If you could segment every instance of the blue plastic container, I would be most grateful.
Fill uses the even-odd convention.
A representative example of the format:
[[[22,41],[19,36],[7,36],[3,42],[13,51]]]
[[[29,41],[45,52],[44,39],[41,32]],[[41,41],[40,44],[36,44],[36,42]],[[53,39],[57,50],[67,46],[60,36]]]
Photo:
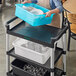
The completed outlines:
[[[54,13],[53,15],[52,13],[50,17],[45,17],[46,15],[45,14],[37,15],[34,14],[24,9],[23,6],[29,7],[33,7],[41,10],[45,13],[49,11],[49,10],[43,7],[33,3],[27,3],[25,4],[16,4],[16,8],[15,15],[16,16],[28,23],[33,26],[38,26],[48,24],[50,24],[52,21]]]

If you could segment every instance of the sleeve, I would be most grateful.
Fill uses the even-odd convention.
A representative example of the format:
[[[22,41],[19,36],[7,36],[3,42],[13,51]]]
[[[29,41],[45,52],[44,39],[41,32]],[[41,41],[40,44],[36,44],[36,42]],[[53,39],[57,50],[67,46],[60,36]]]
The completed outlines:
[[[33,4],[34,3],[37,3],[39,1],[35,0],[31,0]]]
[[[53,0],[55,4],[56,8],[58,8],[60,10],[60,14],[63,10],[63,7],[61,2],[59,1],[61,0]]]

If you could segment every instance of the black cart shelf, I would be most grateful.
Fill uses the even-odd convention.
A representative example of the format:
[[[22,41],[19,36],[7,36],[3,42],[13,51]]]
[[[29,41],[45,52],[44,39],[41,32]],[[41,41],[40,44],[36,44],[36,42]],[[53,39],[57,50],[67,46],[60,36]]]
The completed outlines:
[[[31,60],[20,56],[14,53],[14,48],[11,49],[11,50],[7,52],[7,55],[9,55],[23,61],[30,63],[31,65],[35,64],[34,65],[42,67],[48,70],[49,71],[51,71],[50,66],[50,57],[45,64],[41,64]],[[62,55],[63,54],[63,50],[59,48],[57,48],[55,55],[56,53],[55,58],[54,64],[55,63],[56,65],[56,63]]]
[[[57,68],[55,70],[55,76],[61,76],[65,73],[62,72],[64,71]],[[13,71],[12,70],[6,74],[9,76],[18,76],[14,74],[13,75]],[[50,76],[50,73],[48,71],[45,76]]]
[[[65,26],[62,28],[58,28],[46,25],[42,26],[33,27],[25,22],[23,21],[19,23],[12,28],[10,28],[10,23],[17,19],[17,17],[12,18],[14,19],[9,20],[6,24],[6,45],[7,57],[6,55],[7,63],[7,68],[6,66],[7,72],[7,76],[17,76],[15,75],[14,75],[12,69],[10,72],[10,65],[9,67],[10,61],[10,56],[15,57],[15,58],[31,64],[32,65],[36,65],[34,66],[41,67],[46,69],[48,69],[46,70],[50,72],[48,73],[44,76],[62,76],[62,74],[66,74],[66,65],[65,67],[66,63],[66,43],[65,43],[66,41],[63,42],[64,46],[65,47],[61,48],[57,47],[57,42],[63,35],[65,40],[65,35],[68,28],[69,27]],[[41,44],[45,46],[47,46],[51,48],[52,48],[52,57],[48,59],[48,60],[45,64],[41,64],[26,58],[20,56],[15,54],[14,52],[14,48],[13,47],[10,51],[9,48],[9,35],[11,35],[22,38],[28,40]],[[56,62],[61,58],[59,57],[63,56],[63,61],[64,65],[63,68],[64,68],[63,70],[56,68],[55,70],[54,65],[55,63],[56,65]],[[54,51],[55,48],[55,53]],[[54,74],[55,72],[55,75]]]

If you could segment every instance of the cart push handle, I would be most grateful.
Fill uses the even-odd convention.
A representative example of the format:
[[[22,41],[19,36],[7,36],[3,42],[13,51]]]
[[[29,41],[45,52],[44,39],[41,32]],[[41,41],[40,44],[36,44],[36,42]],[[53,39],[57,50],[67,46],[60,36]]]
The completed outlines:
[[[15,17],[6,22],[6,27],[9,26],[10,23],[18,18],[19,17]]]

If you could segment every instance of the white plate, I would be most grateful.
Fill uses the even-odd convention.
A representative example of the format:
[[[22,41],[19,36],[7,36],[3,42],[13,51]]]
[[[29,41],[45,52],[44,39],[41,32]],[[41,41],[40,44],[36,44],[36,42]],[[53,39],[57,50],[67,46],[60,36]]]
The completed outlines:
[[[36,15],[44,14],[43,13],[43,11],[39,9],[37,9],[33,7],[29,7],[23,6],[24,9]]]
[[[30,11],[32,13],[36,15],[44,14],[43,13],[43,11],[39,9],[34,9]]]

